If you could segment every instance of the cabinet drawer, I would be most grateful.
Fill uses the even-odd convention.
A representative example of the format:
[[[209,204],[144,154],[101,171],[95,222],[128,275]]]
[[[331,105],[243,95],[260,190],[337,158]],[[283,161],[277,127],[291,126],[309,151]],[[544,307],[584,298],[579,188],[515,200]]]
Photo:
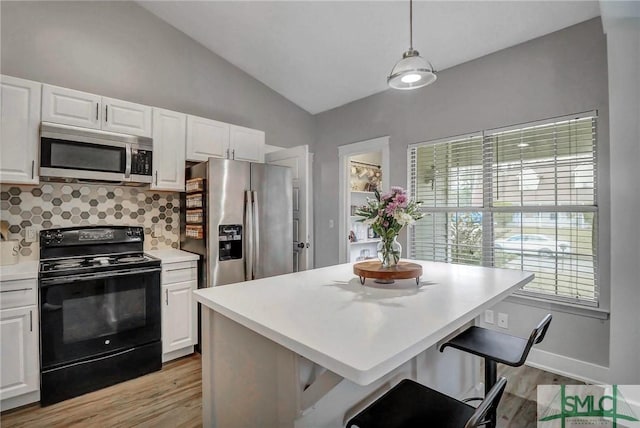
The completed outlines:
[[[181,282],[197,280],[197,261],[186,261],[188,262],[171,263],[162,266],[162,284],[164,285]]]
[[[1,281],[0,286],[0,309],[5,309],[38,304],[36,291],[37,287],[37,279],[30,279],[26,280]]]

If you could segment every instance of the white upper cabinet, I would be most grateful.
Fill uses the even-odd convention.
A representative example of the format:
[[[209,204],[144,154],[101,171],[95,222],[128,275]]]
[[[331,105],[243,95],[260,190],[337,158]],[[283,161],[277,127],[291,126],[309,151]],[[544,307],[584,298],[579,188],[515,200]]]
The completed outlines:
[[[44,84],[42,92],[42,117],[43,121],[109,131],[120,133],[147,137],[151,137],[151,118],[152,112],[151,107],[70,89]]]
[[[151,137],[152,129],[152,111],[151,107],[125,101],[104,97],[102,97],[103,120],[102,129],[109,131],[120,133],[147,137]]]
[[[44,84],[42,92],[42,120],[44,121],[96,129],[101,129],[102,110],[101,109],[102,97],[98,95],[92,94],[70,89]]]
[[[265,133],[261,131],[194,116],[187,116],[187,142],[186,161],[206,161],[209,157],[224,158],[256,162],[264,162]]]
[[[153,108],[153,169],[153,181],[150,189],[157,190],[185,191],[185,161],[186,127],[187,118],[185,114],[157,108]]]
[[[187,130],[186,159],[190,161],[206,161],[209,157],[226,158],[229,145],[229,137],[230,125],[226,123],[194,116],[187,116]]]
[[[265,132],[235,125],[231,125],[230,130],[230,153],[229,158],[237,160],[257,162],[264,163]]]
[[[41,87],[40,83],[7,76],[0,76],[1,93],[0,98],[0,181],[4,183],[27,184],[38,184],[39,152],[39,138]]]

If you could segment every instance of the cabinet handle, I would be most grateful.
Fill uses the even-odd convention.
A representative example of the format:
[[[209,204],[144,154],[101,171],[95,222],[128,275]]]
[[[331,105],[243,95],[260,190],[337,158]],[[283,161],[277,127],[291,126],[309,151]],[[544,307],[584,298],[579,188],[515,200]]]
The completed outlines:
[[[7,290],[1,290],[0,293],[18,292],[21,291],[29,291],[32,289],[30,288],[19,288],[21,289]]]
[[[30,310],[30,330],[32,333],[33,329],[33,312],[34,311]]]
[[[165,300],[167,307],[168,305],[168,291],[166,288],[165,293]]]
[[[34,179],[35,169],[35,160],[32,160],[31,171],[31,178]]]
[[[156,169],[155,174],[155,184],[157,187],[158,183],[158,172]]]
[[[99,103],[96,103],[96,121],[100,120],[99,119]]]
[[[233,149],[232,152],[232,159],[236,160],[235,159],[235,149]]]
[[[106,105],[105,108],[105,122],[108,122],[108,105]]]
[[[228,159],[230,158],[229,155],[229,149],[226,149],[226,156],[224,156]]]
[[[165,272],[181,271],[190,270],[193,268],[189,267],[184,267],[186,268],[182,268],[166,269]]]

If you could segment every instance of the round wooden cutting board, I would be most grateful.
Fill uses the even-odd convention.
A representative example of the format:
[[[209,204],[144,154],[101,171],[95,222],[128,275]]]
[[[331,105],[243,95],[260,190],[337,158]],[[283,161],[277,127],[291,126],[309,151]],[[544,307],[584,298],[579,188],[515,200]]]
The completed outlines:
[[[372,278],[376,280],[376,282],[388,284],[393,283],[395,279],[408,279],[415,278],[418,285],[422,271],[422,266],[415,263],[401,261],[395,266],[387,268],[382,268],[380,261],[374,260],[376,261],[366,261],[354,264],[353,271],[360,279],[361,284],[365,283],[366,278]]]

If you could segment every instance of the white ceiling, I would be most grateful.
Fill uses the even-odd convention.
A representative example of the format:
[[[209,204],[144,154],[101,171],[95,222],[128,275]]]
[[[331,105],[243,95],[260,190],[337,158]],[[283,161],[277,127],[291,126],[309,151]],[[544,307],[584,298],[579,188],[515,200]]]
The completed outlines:
[[[408,1],[308,1],[138,1],[142,6],[313,115],[387,89],[386,76],[408,46]],[[418,1],[414,3],[414,47],[439,71],[598,16],[600,12],[598,1],[471,1]]]

